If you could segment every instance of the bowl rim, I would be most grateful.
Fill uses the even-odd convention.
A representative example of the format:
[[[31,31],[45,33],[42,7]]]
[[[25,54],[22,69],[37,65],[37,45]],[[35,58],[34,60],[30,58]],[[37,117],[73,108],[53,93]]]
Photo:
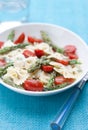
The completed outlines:
[[[86,72],[82,75],[81,75],[79,79],[70,85],[66,86],[66,87],[54,90],[47,91],[37,92],[39,91],[34,92],[36,91],[31,91],[21,90],[23,89],[13,87],[3,82],[4,81],[0,79],[0,84],[6,87],[7,88],[9,88],[11,90],[21,94],[33,96],[43,96],[52,95],[58,93],[60,93],[73,87],[82,80],[83,77],[85,76]],[[7,31],[18,28],[24,26],[38,25],[39,26],[40,25],[53,27],[58,28],[64,31],[66,31],[70,33],[80,40],[84,46],[88,49],[88,45],[86,43],[79,35],[68,29],[62,26],[57,25],[48,23],[42,23],[36,22],[32,22],[30,23],[26,23],[18,25],[19,26],[12,27],[8,29],[7,29],[0,33],[1,34]]]

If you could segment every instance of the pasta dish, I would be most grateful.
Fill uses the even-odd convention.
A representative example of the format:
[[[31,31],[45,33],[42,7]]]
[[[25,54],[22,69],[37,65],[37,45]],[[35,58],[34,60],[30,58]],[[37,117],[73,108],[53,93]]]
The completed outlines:
[[[82,71],[81,68],[81,63],[78,56],[77,52],[77,48],[74,45],[70,44],[67,45],[62,48],[55,45],[49,36],[49,34],[43,31],[40,31],[41,37],[42,38],[38,38],[31,36],[32,35],[26,36],[23,31],[16,39],[15,35],[15,31],[13,29],[7,37],[7,41],[3,42],[4,41],[0,41],[0,78],[6,83],[14,87],[26,90],[27,91],[48,91],[62,88],[67,86],[68,85],[73,83],[79,76]]]

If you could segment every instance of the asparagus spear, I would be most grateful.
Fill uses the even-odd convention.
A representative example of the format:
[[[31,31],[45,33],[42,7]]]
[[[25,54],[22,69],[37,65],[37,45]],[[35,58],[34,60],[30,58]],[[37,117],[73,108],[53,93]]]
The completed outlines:
[[[70,84],[67,82],[64,83],[59,85],[58,85],[54,88],[58,89],[63,88],[68,85]]]
[[[47,33],[43,31],[40,31],[43,41],[47,43],[51,46],[53,46],[52,43],[52,42]]]
[[[46,32],[42,31],[40,31],[43,41],[47,43],[51,46],[52,46],[52,48],[56,51],[60,53],[64,53],[64,50],[61,48],[59,48],[53,44],[52,40],[51,40]]]
[[[54,78],[56,77],[56,73],[57,72],[53,71],[49,80],[47,84],[47,88],[49,89],[52,88],[52,87],[54,83]]]
[[[66,82],[65,83],[58,85],[57,85],[53,87],[52,86],[48,88],[49,87],[45,88],[44,87],[44,91],[48,91],[58,89],[63,88],[68,85],[70,84]]]
[[[29,73],[31,73],[35,71],[35,70],[40,68],[42,66],[40,65],[45,65],[49,64],[50,60],[47,59],[46,56],[42,56],[42,58],[37,60],[36,63],[31,66],[28,70]]]
[[[19,48],[24,48],[30,44],[26,43],[24,44],[19,44],[15,46],[5,47],[2,49],[0,49],[0,54],[5,54],[11,51],[15,50]]]
[[[7,39],[12,41],[13,42],[15,34],[15,31],[13,29],[8,36]]]
[[[47,87],[43,89],[46,91],[48,91],[62,88],[68,85],[69,83],[68,82],[62,83],[64,84],[56,85],[54,84],[54,80],[56,76],[56,72],[54,71],[53,71],[49,80],[46,86]]]
[[[80,64],[82,63],[75,59],[71,60],[69,62],[70,65],[78,64]]]
[[[11,66],[13,66],[13,64],[12,63],[8,63],[4,68],[0,68],[0,77],[1,77],[5,74],[7,73],[7,68]]]
[[[31,73],[40,68],[41,66],[41,64],[37,61],[36,63],[31,66],[28,70],[29,73]]]

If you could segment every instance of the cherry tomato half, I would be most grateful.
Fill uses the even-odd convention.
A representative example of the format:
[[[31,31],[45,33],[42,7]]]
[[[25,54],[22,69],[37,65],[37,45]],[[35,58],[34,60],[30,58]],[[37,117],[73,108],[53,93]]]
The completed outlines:
[[[5,65],[6,65],[6,61],[4,59],[0,59],[0,67],[1,67]]]
[[[4,44],[4,42],[0,41],[0,47],[1,49]]]
[[[33,43],[35,42],[40,43],[44,41],[42,39],[38,39],[30,36],[28,36],[28,42]]]
[[[14,43],[17,44],[23,43],[23,42],[25,38],[25,34],[23,32],[22,35],[21,33],[17,39],[16,39]]]
[[[42,91],[43,89],[43,83],[41,81],[33,79],[28,79],[30,80],[26,80],[23,84],[24,89],[26,90],[33,91]]]
[[[41,56],[45,55],[45,52],[44,51],[39,49],[35,49],[35,52],[36,56],[40,58]]]
[[[35,56],[35,53],[29,50],[24,50],[23,54],[26,58],[31,56]]]
[[[62,76],[58,76],[56,77],[55,78],[54,83],[57,85],[59,85],[67,82],[68,83],[70,84],[74,82],[74,79],[72,78],[65,78]]]
[[[57,85],[64,83],[66,80],[63,76],[58,76],[56,77],[55,78],[54,83]]]
[[[64,48],[65,53],[75,53],[76,51],[76,47],[73,45],[66,45]]]
[[[56,59],[55,61],[64,65],[68,65],[69,63],[70,62],[66,60],[62,60]]]
[[[66,82],[71,83],[73,83],[75,80],[76,79],[70,78],[66,78]]]
[[[42,70],[45,72],[52,72],[53,70],[53,66],[49,65],[42,65]]]
[[[76,53],[69,53],[66,55],[70,58],[68,59],[78,59],[78,57]]]

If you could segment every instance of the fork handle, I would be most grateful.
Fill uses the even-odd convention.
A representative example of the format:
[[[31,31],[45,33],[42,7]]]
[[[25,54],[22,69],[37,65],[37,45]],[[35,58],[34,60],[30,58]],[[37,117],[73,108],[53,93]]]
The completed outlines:
[[[86,80],[84,79],[78,84],[80,85],[77,85],[74,89],[72,93],[66,102],[63,106],[60,112],[57,116],[55,120],[51,123],[51,126],[52,130],[61,130],[68,116],[71,111],[72,108],[80,93],[86,82]]]

